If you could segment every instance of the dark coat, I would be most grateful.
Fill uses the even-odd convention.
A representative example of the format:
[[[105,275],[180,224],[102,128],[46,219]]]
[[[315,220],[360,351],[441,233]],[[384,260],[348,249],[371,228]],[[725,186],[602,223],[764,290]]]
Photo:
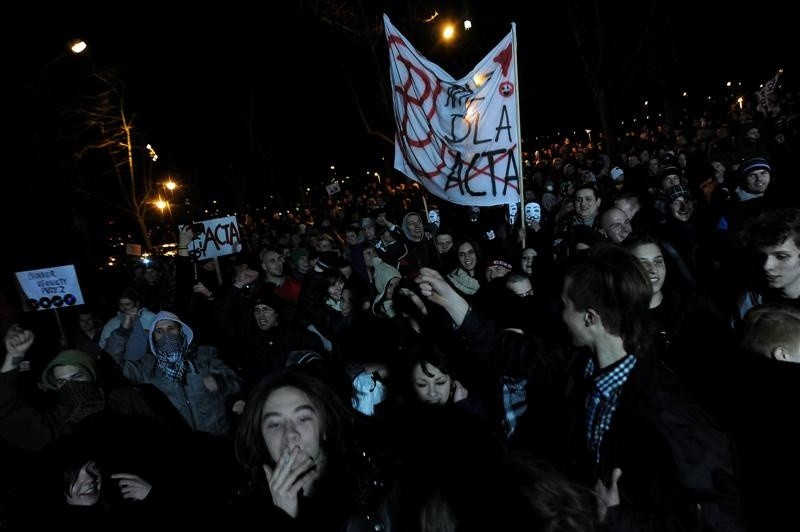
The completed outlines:
[[[469,312],[460,328],[479,352],[490,353],[492,345],[500,345],[492,362],[506,371],[523,372],[529,377],[529,387],[561,381],[562,385],[553,387],[553,396],[544,409],[541,405],[530,405],[525,416],[529,429],[538,412],[546,415],[534,423],[535,437],[549,442],[536,449],[571,477],[591,487],[598,478],[609,481],[613,468],[621,468],[622,475],[619,485],[621,504],[609,510],[607,522],[609,530],[703,530],[735,531],[744,529],[735,481],[728,436],[719,430],[705,412],[684,396],[674,375],[659,362],[646,355],[637,357],[637,363],[623,387],[610,429],[605,435],[601,446],[599,463],[595,464],[586,441],[586,403],[590,383],[584,375],[588,355],[546,346],[541,340],[509,332],[498,334],[492,325]]]

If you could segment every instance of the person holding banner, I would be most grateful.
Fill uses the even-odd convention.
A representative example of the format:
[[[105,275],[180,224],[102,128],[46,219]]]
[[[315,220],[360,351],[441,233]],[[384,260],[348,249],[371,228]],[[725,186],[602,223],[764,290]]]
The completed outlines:
[[[417,271],[423,267],[438,268],[439,263],[438,254],[430,234],[425,232],[425,226],[422,218],[417,212],[409,211],[404,217],[400,228],[387,220],[384,213],[377,218],[378,223],[389,230],[396,239],[403,242],[408,252],[399,262],[398,269],[403,274]]]

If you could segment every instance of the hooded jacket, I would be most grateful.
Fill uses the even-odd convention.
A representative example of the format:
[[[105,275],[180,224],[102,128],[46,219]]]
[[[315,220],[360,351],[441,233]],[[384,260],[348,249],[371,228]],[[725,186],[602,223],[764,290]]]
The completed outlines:
[[[170,380],[158,366],[156,358],[153,354],[155,350],[152,331],[149,336],[150,352],[138,360],[121,360],[121,356],[115,356],[116,361],[121,364],[124,376],[136,383],[152,384],[162,392],[186,421],[192,430],[220,435],[227,434],[231,429],[225,399],[241,391],[242,379],[221,360],[214,346],[192,346],[193,330],[173,313],[162,311],[157,314],[153,322],[153,330],[162,320],[172,320],[180,325],[185,341],[186,350],[184,355],[189,366],[183,379],[177,383]],[[206,376],[213,376],[218,389],[211,392],[203,382]]]
[[[380,307],[380,302],[384,299],[388,285],[393,278],[401,279],[401,274],[396,268],[384,262],[379,258],[373,259],[374,275],[374,280],[377,293],[372,306],[373,312],[377,314],[382,310],[387,310]]]

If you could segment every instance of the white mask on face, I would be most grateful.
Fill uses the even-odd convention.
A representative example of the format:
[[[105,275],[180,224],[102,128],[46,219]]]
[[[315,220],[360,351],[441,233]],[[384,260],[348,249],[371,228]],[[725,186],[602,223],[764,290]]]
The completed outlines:
[[[541,206],[535,202],[531,202],[526,204],[524,209],[525,215],[526,224],[530,227],[533,222],[540,222],[541,218]]]
[[[515,224],[517,215],[518,213],[518,203],[508,204],[508,219],[510,224],[513,225]]]
[[[432,224],[439,228],[441,223],[440,214],[438,209],[433,209],[428,212],[428,221]]]

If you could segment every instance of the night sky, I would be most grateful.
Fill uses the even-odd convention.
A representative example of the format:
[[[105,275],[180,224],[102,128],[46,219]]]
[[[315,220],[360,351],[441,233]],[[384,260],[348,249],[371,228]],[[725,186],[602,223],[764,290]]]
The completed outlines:
[[[127,84],[129,108],[136,113],[138,132],[160,152],[159,169],[196,188],[195,196],[231,201],[224,180],[226,172],[250,173],[260,181],[269,167],[285,185],[287,198],[303,184],[321,183],[335,163],[343,173],[372,165],[393,153],[390,145],[366,135],[342,72],[348,72],[355,88],[368,103],[375,92],[375,68],[367,54],[302,10],[300,2],[271,2],[250,10],[221,3],[204,12],[193,6],[168,8],[193,11],[166,16],[161,6],[148,9],[139,4],[126,4],[127,14],[92,6],[91,18],[73,10],[22,15],[16,24],[17,50],[6,50],[12,95],[12,131],[19,131],[19,166],[12,175],[35,177],[14,182],[5,197],[7,213],[17,212],[22,202],[43,213],[36,218],[46,226],[71,211],[58,186],[39,182],[54,179],[54,162],[41,160],[59,152],[58,147],[46,148],[49,130],[59,127],[59,105],[69,101],[70,69],[115,68]],[[366,2],[374,21],[385,11],[418,49],[458,78],[464,75],[509,31],[511,21],[517,22],[523,135],[527,138],[573,129],[597,128],[599,124],[563,8],[559,2],[526,4],[525,13],[497,2],[374,2]],[[676,38],[674,83],[691,94],[721,92],[727,78],[752,86],[769,79],[780,66],[786,69],[785,82],[796,87],[796,47],[788,44],[797,31],[772,0],[755,3],[744,13],[727,2],[679,1],[660,4],[659,16],[668,19]],[[606,17],[610,45],[623,53],[643,15],[642,2],[627,2]],[[434,12],[472,19],[475,26],[454,45],[438,44],[434,25],[421,22]],[[637,77],[628,98],[631,109],[656,96],[652,83],[644,74]],[[61,57],[66,39],[80,36],[91,45],[88,57]],[[366,104],[375,128],[393,135],[393,125]],[[378,39],[378,59],[385,74],[388,62],[383,36]]]

